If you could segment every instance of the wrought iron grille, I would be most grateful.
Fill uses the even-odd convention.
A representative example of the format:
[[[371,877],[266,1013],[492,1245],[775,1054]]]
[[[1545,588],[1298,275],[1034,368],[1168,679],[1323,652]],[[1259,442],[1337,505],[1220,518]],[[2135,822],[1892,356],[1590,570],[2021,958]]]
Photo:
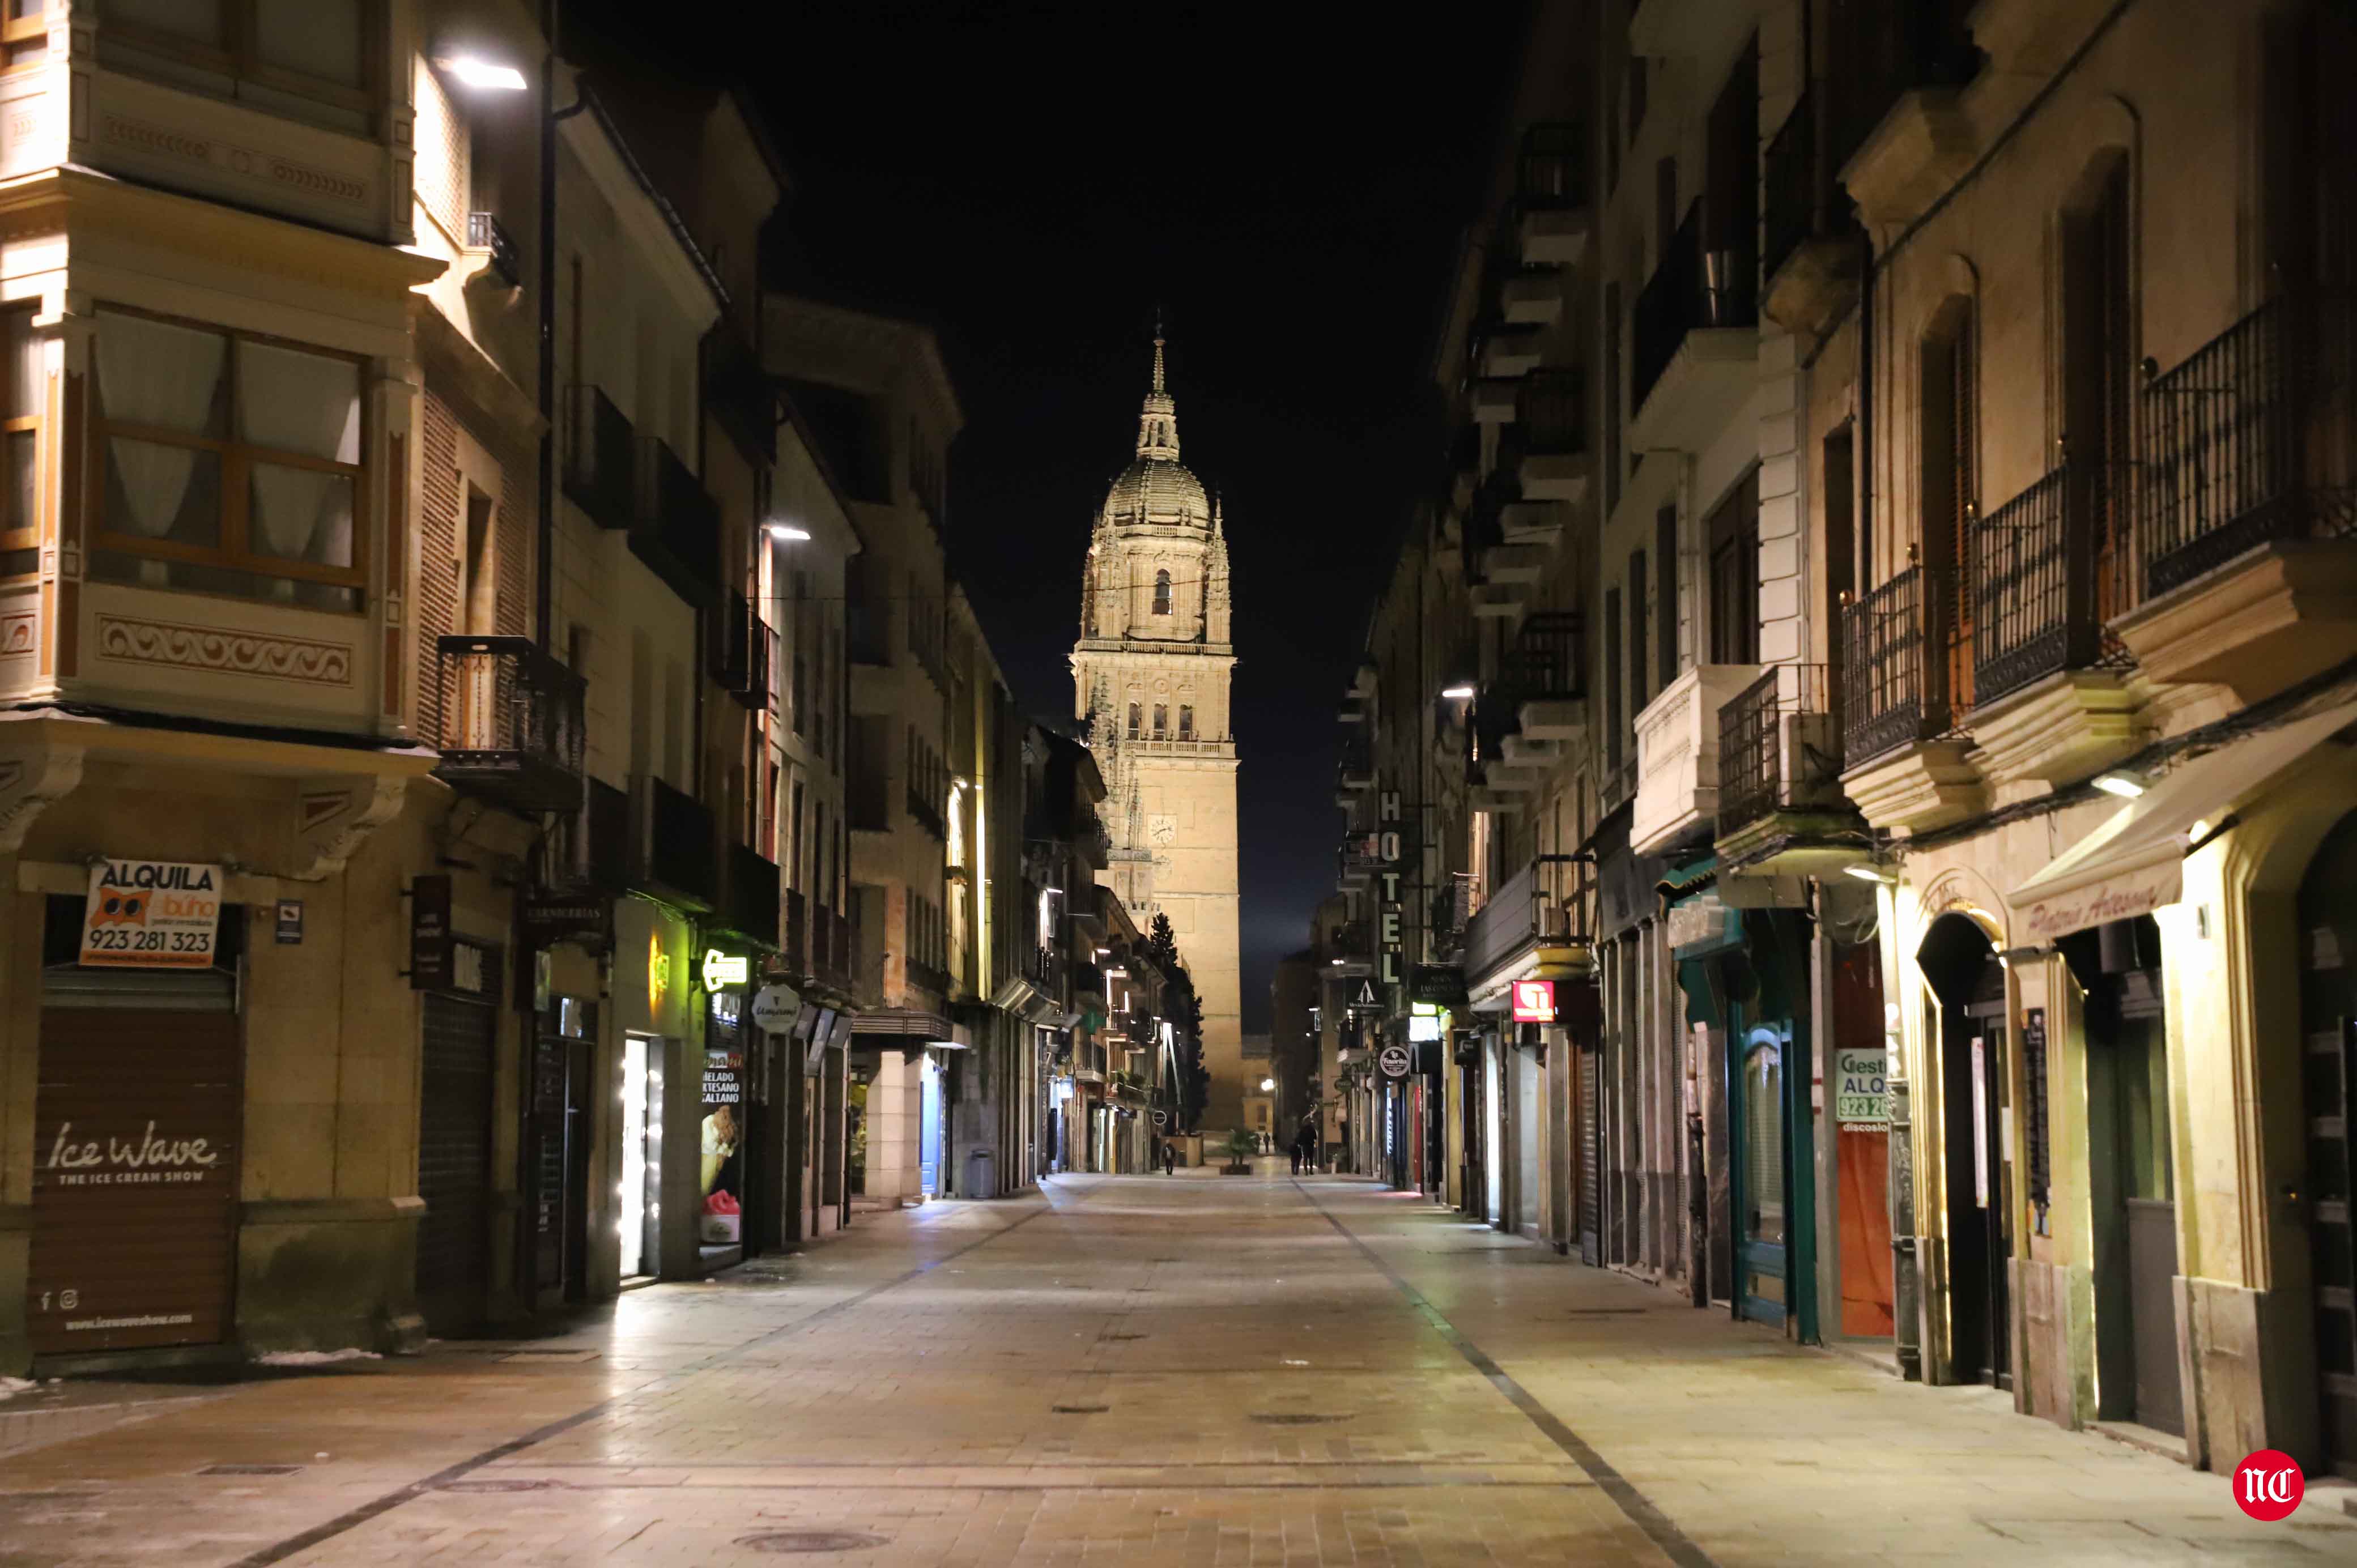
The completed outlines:
[[[1718,786],[1719,789],[1718,824],[1722,835],[1767,817],[1780,807],[1779,780],[1781,769],[1780,711],[1780,671],[1772,667],[1721,707],[1719,714]]]
[[[2279,299],[2262,306],[2147,387],[2140,412],[2145,474],[2141,516],[2147,594],[2166,593],[2264,543],[2295,538],[2345,535],[2357,529],[2357,401],[2352,397],[2352,338],[2357,330],[2349,293],[2337,290],[2299,300]]]
[[[1972,529],[1974,703],[1984,705],[2055,671],[2090,663],[2096,639],[2085,568],[2074,562],[2073,532],[2070,525],[2074,473],[2068,466],[2055,468]]]
[[[1576,699],[1584,694],[1582,673],[1582,618],[1577,611],[1537,611],[1527,616],[1519,628],[1500,683],[1509,689],[1516,711],[1523,702]]]
[[[1846,765],[1855,765],[1943,729],[1948,722],[1944,640],[1940,626],[1944,573],[1915,564],[1844,607],[1841,616],[1844,690],[1843,747]]]
[[[436,662],[442,722],[440,773],[449,781],[529,811],[575,811],[582,804],[585,680],[523,637],[443,636],[436,640]]]
[[[1763,231],[1763,276],[1772,277],[1815,228],[1817,194],[1815,113],[1812,93],[1804,91],[1781,127],[1769,142],[1762,161]]]
[[[522,263],[520,252],[512,238],[492,211],[469,211],[467,217],[467,243],[469,248],[490,252],[490,267],[512,288],[522,286]]]
[[[1584,376],[1577,371],[1534,371],[1518,386],[1516,423],[1519,453],[1523,456],[1578,455],[1587,449]]]
[[[1689,209],[1633,306],[1631,325],[1631,367],[1634,404],[1641,409],[1689,334],[1695,329],[1746,327],[1757,324],[1756,251],[1749,249],[1706,252],[1702,230],[1702,204],[1698,199]]]
[[[1548,123],[1532,125],[1523,134],[1518,156],[1516,196],[1519,206],[1529,210],[1573,209],[1587,204],[1587,140],[1583,128],[1574,124]]]

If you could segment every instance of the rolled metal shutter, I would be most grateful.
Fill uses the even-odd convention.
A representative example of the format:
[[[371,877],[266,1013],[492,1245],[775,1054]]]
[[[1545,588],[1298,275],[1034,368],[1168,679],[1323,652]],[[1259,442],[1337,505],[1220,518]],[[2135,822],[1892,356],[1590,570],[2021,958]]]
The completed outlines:
[[[1599,1128],[1599,1079],[1600,1051],[1581,1051],[1577,1058],[1577,1115],[1580,1186],[1578,1203],[1579,1240],[1583,1260],[1593,1266],[1600,1262],[1601,1207],[1601,1172]]]
[[[472,1326],[483,1316],[488,1280],[491,1183],[491,1130],[496,1040],[496,1009],[429,993],[424,998],[418,1191],[426,1208],[416,1236],[416,1289],[429,1328],[438,1331]]]
[[[28,1329],[37,1354],[61,1354],[220,1342],[229,1337],[233,1282],[242,1092],[238,1015],[227,1008],[227,983],[209,974],[142,989],[135,980],[85,985],[86,995],[67,996],[55,985],[42,1012],[34,1128],[33,1215],[27,1294]]]

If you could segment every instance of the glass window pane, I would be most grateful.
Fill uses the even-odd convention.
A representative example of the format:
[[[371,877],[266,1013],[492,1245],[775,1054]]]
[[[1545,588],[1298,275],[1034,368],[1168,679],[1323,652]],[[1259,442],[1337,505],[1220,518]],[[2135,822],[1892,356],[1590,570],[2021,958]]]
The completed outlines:
[[[219,395],[228,343],[223,335],[111,311],[100,311],[96,340],[96,357],[101,406],[105,416],[113,421],[205,435],[220,435]]]
[[[358,463],[360,444],[360,368],[356,361],[242,340],[238,343],[238,436],[252,445],[344,463]]]
[[[253,0],[257,55],[265,63],[350,87],[361,86],[362,56],[361,0]]]
[[[222,40],[222,0],[103,0],[102,18],[104,22],[129,24],[221,48]]]
[[[349,475],[257,463],[253,466],[248,548],[256,555],[338,566],[352,565],[353,483]]]
[[[215,547],[220,543],[220,459],[216,453],[115,436],[109,443],[106,524],[110,532],[140,539],[168,539],[178,542]]]

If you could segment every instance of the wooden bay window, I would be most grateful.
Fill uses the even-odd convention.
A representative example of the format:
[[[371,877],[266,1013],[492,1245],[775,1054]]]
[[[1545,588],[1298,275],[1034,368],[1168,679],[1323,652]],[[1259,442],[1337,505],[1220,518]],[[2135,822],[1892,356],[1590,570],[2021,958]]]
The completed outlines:
[[[351,613],[362,608],[368,562],[361,365],[360,359],[190,323],[102,307],[94,343],[95,391],[92,494],[99,501],[91,576],[150,587],[207,592]]]

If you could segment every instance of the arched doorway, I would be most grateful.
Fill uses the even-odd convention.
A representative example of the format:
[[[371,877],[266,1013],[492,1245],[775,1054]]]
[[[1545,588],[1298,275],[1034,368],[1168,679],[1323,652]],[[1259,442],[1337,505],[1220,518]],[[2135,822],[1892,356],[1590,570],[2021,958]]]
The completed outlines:
[[[2298,904],[2308,1229],[2311,1257],[2324,1466],[2338,1474],[2357,1478],[2357,1225],[2352,1225],[2350,1128],[2357,1113],[2357,812],[2342,818],[2318,850],[2301,884]]]
[[[2004,972],[1986,932],[1968,916],[1952,911],[1933,920],[1918,950],[1917,963],[1939,1004],[1937,1081],[1942,1100],[1942,1165],[1945,1200],[1950,1380],[2011,1386],[2007,1261],[2011,1250],[2007,1171],[1999,1130],[2005,1122],[2009,1082]]]

